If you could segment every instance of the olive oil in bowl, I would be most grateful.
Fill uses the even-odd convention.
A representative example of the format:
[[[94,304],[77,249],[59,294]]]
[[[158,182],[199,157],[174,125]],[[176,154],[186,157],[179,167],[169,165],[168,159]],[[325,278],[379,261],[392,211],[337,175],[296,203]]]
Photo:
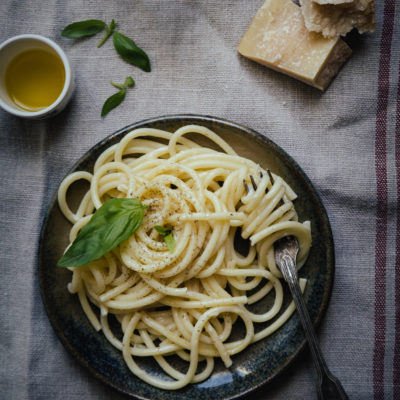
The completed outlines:
[[[41,110],[48,107],[55,102],[62,92],[65,82],[65,69],[62,61],[56,54],[46,50],[37,48],[24,51],[13,58],[7,67],[4,78],[6,88],[8,95],[15,105],[25,111],[33,112]]]

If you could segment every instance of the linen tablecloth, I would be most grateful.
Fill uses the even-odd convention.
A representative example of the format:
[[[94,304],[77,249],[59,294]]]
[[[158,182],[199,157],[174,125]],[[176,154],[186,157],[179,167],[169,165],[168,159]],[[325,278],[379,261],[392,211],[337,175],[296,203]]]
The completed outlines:
[[[238,56],[236,47],[263,0],[187,0],[97,1],[1,0],[0,5],[0,41],[21,33],[35,33],[49,37],[61,45],[69,57],[75,74],[76,88],[73,100],[60,115],[46,121],[28,121],[0,112],[0,245],[1,268],[0,289],[0,397],[4,399],[121,399],[125,397],[102,384],[77,363],[64,348],[51,327],[42,304],[38,284],[37,248],[41,224],[51,198],[63,177],[75,161],[96,143],[118,129],[133,122],[165,114],[188,113],[212,115],[232,120],[263,133],[287,151],[307,173],[321,196],[330,218],[335,242],[336,272],[330,304],[317,333],[329,367],[341,380],[351,399],[400,399],[400,218],[398,214],[400,194],[400,0],[376,0],[377,31],[372,33],[347,37],[354,53],[325,93]],[[75,41],[60,37],[60,30],[70,22],[92,18],[117,21],[121,32],[132,38],[149,54],[154,70],[149,74],[133,68],[117,56],[110,42],[98,50],[97,38]],[[306,350],[282,376],[256,396],[260,399],[315,399],[314,372],[309,354]],[[114,92],[108,81],[122,81],[130,73],[136,81],[136,87],[128,92],[124,102],[102,120],[100,112],[104,100]]]

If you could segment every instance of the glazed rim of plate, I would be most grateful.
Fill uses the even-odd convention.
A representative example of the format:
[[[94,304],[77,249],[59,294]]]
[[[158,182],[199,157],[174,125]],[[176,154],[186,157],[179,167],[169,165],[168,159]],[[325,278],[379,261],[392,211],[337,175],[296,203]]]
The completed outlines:
[[[334,251],[333,238],[327,213],[318,194],[307,176],[299,166],[296,161],[281,148],[265,136],[243,125],[227,120],[215,117],[191,114],[176,114],[157,117],[140,121],[127,126],[108,136],[95,145],[80,158],[67,173],[80,169],[82,164],[87,164],[92,154],[99,155],[103,150],[119,140],[126,133],[137,128],[148,127],[168,130],[170,125],[181,126],[191,124],[204,125],[218,134],[218,126],[227,129],[231,128],[239,134],[247,135],[273,150],[280,161],[287,165],[290,170],[295,172],[306,187],[305,188],[318,208],[323,223],[322,230],[327,241],[325,251],[327,272],[321,300],[318,306],[318,312],[312,320],[314,327],[318,326],[327,308],[332,290],[334,273]],[[83,356],[79,352],[61,327],[53,305],[50,301],[45,284],[47,266],[44,263],[45,240],[46,228],[50,218],[51,212],[57,205],[57,191],[51,201],[42,225],[38,250],[39,270],[39,282],[42,299],[49,319],[57,335],[67,350],[86,368],[98,379],[120,392],[137,399],[148,400],[149,398],[121,387],[100,372]],[[246,396],[273,380],[284,371],[294,361],[305,346],[306,341],[303,336],[301,342],[279,367],[270,375],[261,381],[249,387],[240,388],[237,393],[222,397],[224,399],[238,399]],[[150,387],[158,392],[165,393],[167,399],[169,393],[179,395],[173,398],[181,398],[178,391],[171,392]],[[101,335],[101,332],[93,332]],[[132,374],[134,378],[138,379]]]

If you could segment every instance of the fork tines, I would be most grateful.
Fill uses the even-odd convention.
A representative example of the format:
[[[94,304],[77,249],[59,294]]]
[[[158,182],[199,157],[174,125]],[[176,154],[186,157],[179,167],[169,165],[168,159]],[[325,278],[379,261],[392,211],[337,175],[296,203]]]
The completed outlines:
[[[253,176],[251,175],[249,175],[252,186],[255,192],[257,189],[257,185]],[[275,184],[274,183],[274,180],[272,174],[269,169],[267,169],[267,173],[270,179],[271,185]],[[245,190],[248,195],[249,192],[249,187],[245,179],[243,179],[243,183]],[[263,174],[261,170],[259,173],[261,179],[262,177],[263,179]],[[268,192],[268,188],[266,188],[265,191],[266,194]]]

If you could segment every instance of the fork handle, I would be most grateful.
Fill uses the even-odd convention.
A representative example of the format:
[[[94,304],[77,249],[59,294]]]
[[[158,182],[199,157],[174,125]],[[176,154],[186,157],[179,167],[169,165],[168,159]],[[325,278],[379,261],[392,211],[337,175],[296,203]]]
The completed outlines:
[[[298,281],[296,266],[293,258],[288,255],[284,255],[282,258],[283,268],[280,269],[289,286],[291,292],[302,324],[305,332],[306,338],[308,342],[316,369],[317,375],[317,384],[318,398],[321,400],[349,400],[340,382],[329,370],[324,359],[313,328],[310,317],[305,304]]]

